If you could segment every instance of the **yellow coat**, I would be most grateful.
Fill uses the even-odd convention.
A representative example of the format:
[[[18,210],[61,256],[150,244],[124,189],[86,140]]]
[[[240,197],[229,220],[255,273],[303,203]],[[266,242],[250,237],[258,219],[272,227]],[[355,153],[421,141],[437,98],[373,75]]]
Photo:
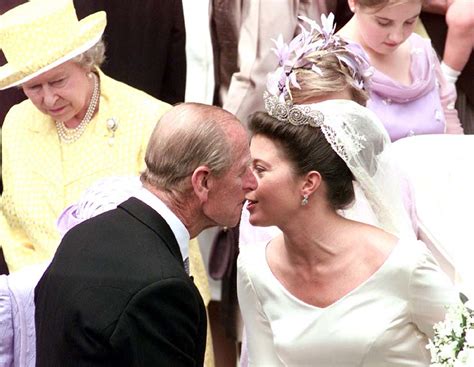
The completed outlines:
[[[60,143],[53,118],[42,113],[28,100],[13,107],[6,116],[3,128],[3,175],[4,191],[0,201],[0,242],[10,271],[15,271],[27,265],[41,262],[50,259],[54,254],[59,242],[59,234],[56,228],[55,221],[64,208],[78,200],[82,192],[98,179],[109,176],[138,174],[144,167],[144,154],[152,130],[163,113],[170,109],[169,105],[127,85],[114,80],[100,72],[100,83],[101,93],[98,112],[87,127],[84,133],[74,144]],[[119,125],[112,140],[113,133],[106,128],[108,118],[115,118]]]

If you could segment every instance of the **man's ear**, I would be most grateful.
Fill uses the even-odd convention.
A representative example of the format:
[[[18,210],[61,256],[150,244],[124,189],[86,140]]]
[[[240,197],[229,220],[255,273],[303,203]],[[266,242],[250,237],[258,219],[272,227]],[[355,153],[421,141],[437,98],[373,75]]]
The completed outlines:
[[[353,13],[355,13],[357,1],[355,0],[348,0],[348,5],[350,9]]]
[[[305,175],[302,187],[302,191],[301,196],[306,195],[310,196],[311,195],[315,192],[317,191],[321,184],[322,180],[321,174],[317,171],[310,171]]]
[[[206,202],[208,198],[210,186],[212,185],[211,179],[211,173],[208,167],[204,166],[198,166],[194,171],[191,178],[191,181],[195,195],[198,197],[201,203]]]

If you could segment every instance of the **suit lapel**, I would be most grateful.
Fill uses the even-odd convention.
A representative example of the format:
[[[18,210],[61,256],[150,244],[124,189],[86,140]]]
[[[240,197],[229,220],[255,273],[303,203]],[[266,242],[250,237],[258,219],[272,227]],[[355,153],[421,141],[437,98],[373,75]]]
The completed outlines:
[[[164,220],[162,216],[149,206],[136,198],[132,197],[131,198],[119,205],[118,207],[124,210],[132,216],[155,232],[159,236],[169,249],[171,253],[175,256],[184,267],[182,255],[177,241],[168,223]]]

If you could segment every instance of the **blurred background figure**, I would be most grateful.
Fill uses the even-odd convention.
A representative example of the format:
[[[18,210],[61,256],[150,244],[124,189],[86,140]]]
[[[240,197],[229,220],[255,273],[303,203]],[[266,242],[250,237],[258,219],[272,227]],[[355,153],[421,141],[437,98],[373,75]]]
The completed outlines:
[[[214,83],[215,85],[212,41],[210,32],[211,12],[211,0],[183,0],[183,5],[186,33],[186,62],[187,68],[185,98],[185,102],[197,102],[209,104],[213,104],[214,96]]]
[[[428,0],[423,3],[423,10],[434,13],[445,14],[446,23],[448,28],[443,56],[442,69],[448,81],[455,84],[458,78],[468,61],[474,46],[474,9],[472,1],[468,0]]]
[[[107,57],[102,68],[105,73],[116,79],[126,83],[170,104],[184,101],[186,78],[186,57],[185,50],[186,34],[184,22],[182,0],[142,0],[138,1],[120,0],[109,1],[105,0],[74,0],[78,15],[80,19],[89,14],[102,10],[107,13],[108,25],[104,34],[104,40],[107,50]]]
[[[423,10],[421,18],[434,47],[443,60],[442,67],[448,81],[456,84],[458,95],[456,106],[466,134],[474,134],[474,86],[472,82],[474,71],[474,57],[472,51],[474,39],[474,5],[471,0],[426,0],[423,4]]]

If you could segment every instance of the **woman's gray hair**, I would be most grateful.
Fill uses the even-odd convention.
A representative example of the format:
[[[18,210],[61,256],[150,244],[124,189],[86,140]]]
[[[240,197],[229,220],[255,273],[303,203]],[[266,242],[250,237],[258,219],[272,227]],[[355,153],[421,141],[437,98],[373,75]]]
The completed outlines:
[[[105,59],[105,45],[102,39],[89,49],[75,57],[71,60],[78,64],[85,69],[92,70],[101,66]]]
[[[146,151],[145,160],[147,168],[141,175],[142,182],[147,183],[156,188],[170,192],[183,194],[191,189],[191,182],[190,178],[195,169],[200,166],[207,166],[212,174],[218,177],[224,174],[232,165],[233,155],[229,142],[229,137],[224,126],[227,122],[239,123],[233,115],[219,108],[195,103],[188,103],[177,106],[163,116],[153,131]]]

